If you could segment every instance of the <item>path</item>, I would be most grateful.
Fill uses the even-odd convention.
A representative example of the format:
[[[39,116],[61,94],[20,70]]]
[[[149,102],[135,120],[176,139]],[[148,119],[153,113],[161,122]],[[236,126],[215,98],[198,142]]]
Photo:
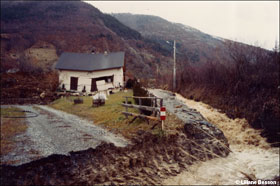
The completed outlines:
[[[176,97],[176,95],[170,92],[161,90],[159,89],[149,89],[149,92],[156,96],[156,97],[163,98],[163,106],[165,106],[168,112],[176,114],[177,117],[186,123],[201,122],[203,122],[207,120],[198,112],[196,110],[189,107],[179,99],[175,99]]]
[[[78,151],[90,148],[94,148],[99,145],[102,141],[115,144],[116,146],[125,147],[128,143],[125,139],[109,132],[102,128],[94,125],[92,121],[85,120],[77,116],[53,109],[47,106],[39,105],[34,106],[30,105],[25,105],[23,106],[16,106],[22,109],[38,113],[38,117],[26,118],[28,127],[27,131],[23,134],[16,136],[17,146],[11,153],[1,158],[2,163],[8,161],[16,162],[15,165],[29,162],[33,160],[48,156],[52,154],[67,154],[71,151]]]

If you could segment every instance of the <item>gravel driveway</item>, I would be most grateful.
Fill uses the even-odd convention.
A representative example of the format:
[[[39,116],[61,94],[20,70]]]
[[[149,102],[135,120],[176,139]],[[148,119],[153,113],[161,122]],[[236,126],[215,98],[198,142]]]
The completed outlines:
[[[200,122],[205,123],[206,119],[197,111],[196,110],[189,107],[183,102],[181,100],[177,99],[176,95],[170,92],[159,89],[148,89],[149,92],[156,96],[156,97],[163,98],[163,106],[165,106],[168,112],[175,114],[178,118],[182,120],[183,122],[188,123]]]
[[[111,133],[100,127],[94,125],[92,121],[85,120],[77,116],[53,109],[47,106],[37,105],[25,105],[16,107],[37,113],[38,117],[27,118],[28,126],[27,131],[23,134],[16,136],[17,146],[12,152],[5,156],[1,157],[1,163],[10,161],[17,162],[13,165],[17,165],[54,154],[67,154],[71,151],[78,151],[90,148],[94,148],[99,145],[102,141],[115,144],[116,146],[125,147],[128,143],[124,138]]]

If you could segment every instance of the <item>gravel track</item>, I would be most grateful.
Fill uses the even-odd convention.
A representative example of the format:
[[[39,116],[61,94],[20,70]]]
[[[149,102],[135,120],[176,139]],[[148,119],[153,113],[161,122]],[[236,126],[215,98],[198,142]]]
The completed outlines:
[[[16,148],[9,154],[1,158],[1,162],[15,162],[12,164],[17,165],[29,162],[33,160],[48,156],[52,154],[62,154],[66,155],[72,151],[78,151],[96,147],[102,142],[112,143],[117,146],[122,147],[126,146],[129,143],[123,138],[111,133],[100,127],[94,125],[92,121],[85,120],[77,116],[53,109],[47,106],[39,105],[34,106],[30,105],[21,105],[16,107],[36,113],[38,113],[38,117],[26,118],[28,127],[26,132],[15,137],[15,139],[18,143]]]

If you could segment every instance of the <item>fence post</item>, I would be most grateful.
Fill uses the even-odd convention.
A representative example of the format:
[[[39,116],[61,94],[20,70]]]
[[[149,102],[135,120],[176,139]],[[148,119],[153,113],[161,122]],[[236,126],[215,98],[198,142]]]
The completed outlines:
[[[153,97],[140,97],[134,96],[130,97],[128,96],[124,96],[125,98],[125,104],[121,104],[125,107],[125,112],[121,112],[125,115],[126,115],[126,119],[128,119],[128,116],[141,117],[147,119],[156,120],[156,121],[165,120],[166,114],[165,106],[163,109],[163,99],[152,96]],[[149,99],[152,101],[152,105],[150,106],[142,106],[142,99]],[[128,104],[128,98],[132,98],[140,100],[138,101],[139,105],[138,106],[133,104]],[[147,110],[152,111],[152,114],[155,115],[154,117],[150,116],[146,116],[142,115],[142,110]],[[132,113],[128,112],[128,108],[130,108],[130,107],[139,109],[140,110],[140,114]],[[163,131],[164,129],[164,121],[162,121],[161,123],[161,127]],[[161,113],[161,109],[163,112],[164,113]],[[158,104],[158,99],[160,100]],[[164,119],[161,119],[162,117],[163,116]],[[158,117],[159,115],[160,117],[160,118]],[[158,106],[160,105],[161,107]],[[162,114],[162,116],[160,115]],[[158,122],[157,124],[159,124]],[[154,128],[153,126],[152,128]]]
[[[128,104],[128,97],[125,97],[125,104]],[[128,107],[126,107],[126,112],[128,112]],[[126,114],[126,119],[128,119],[128,116]]]
[[[162,122],[161,123],[162,132],[164,129],[164,121],[166,118],[166,108],[165,107],[161,107],[160,110],[160,118]]]

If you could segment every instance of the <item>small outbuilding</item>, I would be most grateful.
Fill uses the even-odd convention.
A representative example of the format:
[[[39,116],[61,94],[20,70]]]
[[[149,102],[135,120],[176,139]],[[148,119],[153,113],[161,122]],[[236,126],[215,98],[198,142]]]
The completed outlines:
[[[59,58],[57,63],[55,67],[59,72],[59,79],[61,88],[71,91],[80,92],[87,92],[87,93],[99,91],[106,91],[123,88],[124,83],[124,52],[104,53],[91,54],[83,53],[74,53],[64,52]]]

